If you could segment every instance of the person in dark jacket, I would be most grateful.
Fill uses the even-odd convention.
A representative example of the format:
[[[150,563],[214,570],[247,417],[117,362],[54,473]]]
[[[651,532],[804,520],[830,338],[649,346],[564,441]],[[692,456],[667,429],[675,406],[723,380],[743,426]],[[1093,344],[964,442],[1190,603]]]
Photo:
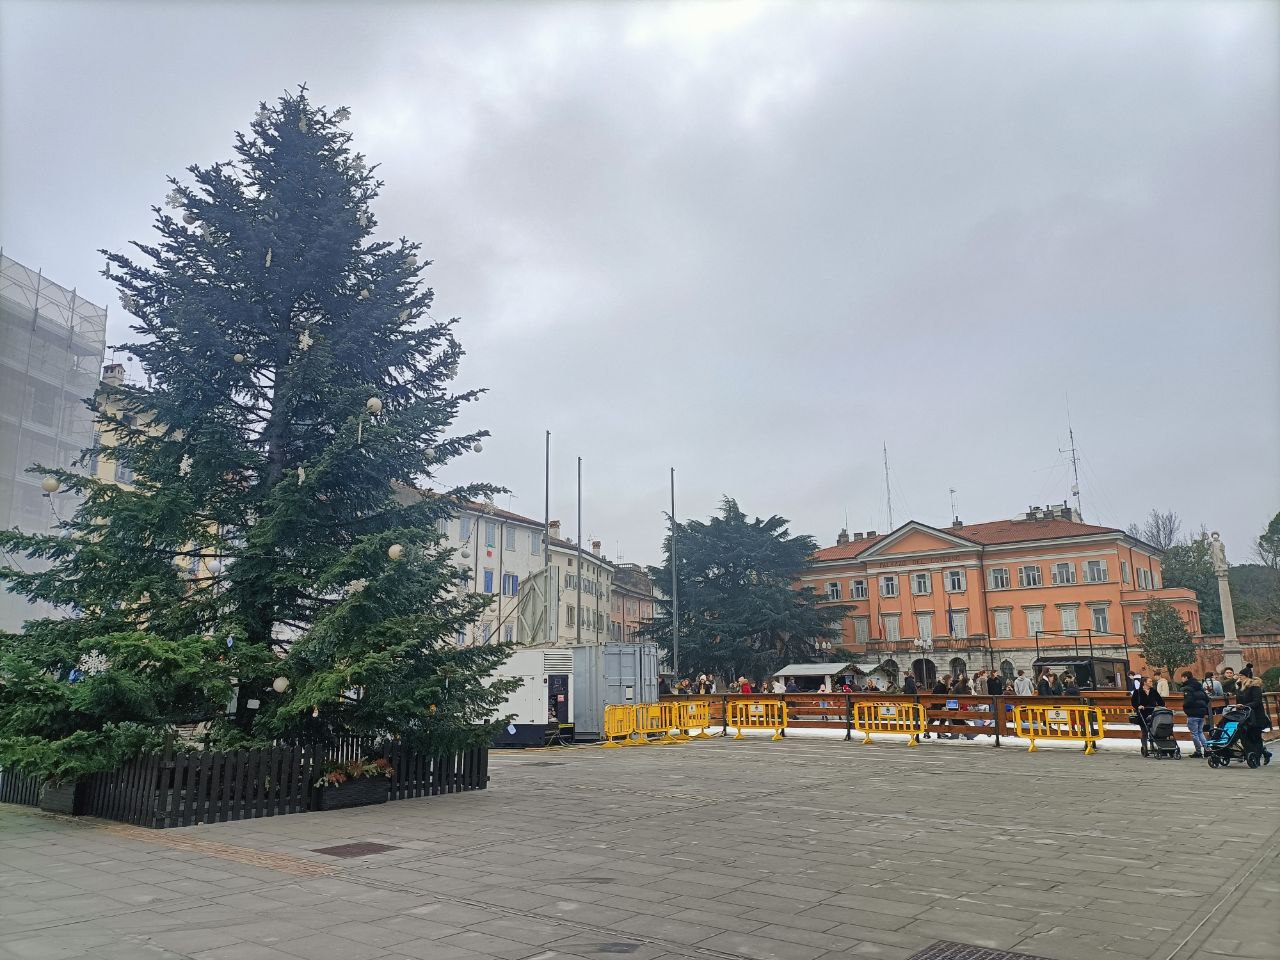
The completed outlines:
[[[1049,696],[1053,695],[1052,684],[1050,679],[1051,673],[1046,669],[1040,676],[1037,683],[1037,694],[1040,696]]]
[[[1204,733],[1205,721],[1211,710],[1210,700],[1201,683],[1190,671],[1184,671],[1182,675],[1183,702],[1182,709],[1187,718],[1187,725],[1195,747],[1193,758],[1199,758],[1205,756],[1206,740]]]
[[[908,673],[904,679],[903,686],[903,693],[906,695],[915,695],[917,692],[917,685],[915,675]]]
[[[1062,683],[1062,694],[1066,696],[1077,697],[1081,695],[1081,691],[1079,686],[1073,673],[1068,672],[1063,674]]]
[[[1260,678],[1249,677],[1243,680],[1237,699],[1237,704],[1249,706],[1251,713],[1248,725],[1246,729],[1245,746],[1246,751],[1261,753],[1264,765],[1270,763],[1273,754],[1266,749],[1262,733],[1271,726],[1264,699]]]
[[[1133,709],[1141,718],[1139,723],[1141,743],[1141,750],[1144,757],[1149,755],[1147,729],[1150,723],[1152,713],[1156,707],[1162,707],[1166,705],[1158,691],[1154,688],[1151,677],[1145,676],[1141,678],[1139,687],[1132,693],[1131,702]]]
[[[987,694],[990,696],[998,696],[1003,695],[1006,684],[1005,678],[999,672],[993,671],[988,675],[987,682]]]

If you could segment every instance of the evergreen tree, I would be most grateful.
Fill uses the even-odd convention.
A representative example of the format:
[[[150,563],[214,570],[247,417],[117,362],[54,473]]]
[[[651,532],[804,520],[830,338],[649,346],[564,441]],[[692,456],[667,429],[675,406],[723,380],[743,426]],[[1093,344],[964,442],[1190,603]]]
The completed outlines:
[[[1179,587],[1194,590],[1199,603],[1201,631],[1205,634],[1221,634],[1223,630],[1222,612],[1216,576],[1214,572],[1209,551],[1208,532],[1202,528],[1199,536],[1176,543],[1166,551],[1161,561],[1162,585],[1167,588]]]
[[[685,678],[703,672],[731,679],[743,674],[757,680],[792,662],[814,660],[817,640],[838,640],[844,606],[818,606],[818,596],[811,587],[797,587],[797,582],[817,544],[811,536],[790,536],[786,518],[778,517],[748,519],[732,498],[722,500],[721,515],[704,522],[693,520],[676,525],[676,576],[679,606],[680,672]],[[669,664],[673,658],[670,601],[661,608],[648,631],[666,652]],[[665,540],[666,561],[662,567],[650,567],[651,578],[664,589],[671,583],[671,536]]]
[[[1194,662],[1195,652],[1193,639],[1185,622],[1172,605],[1164,600],[1154,599],[1149,602],[1145,610],[1144,627],[1140,640],[1142,656],[1153,668],[1166,670],[1172,680],[1174,670]]]
[[[342,128],[349,111],[314,107],[303,89],[259,110],[248,134],[237,134],[233,161],[190,167],[191,184],[173,179],[168,201],[180,217],[155,208],[158,244],[135,244],[142,261],[107,251],[107,276],[117,282],[140,339],[123,347],[142,362],[147,384],[103,388],[122,412],[107,425],[119,444],[91,451],[132,469],[137,485],[130,490],[47,465],[36,471],[83,495],[83,504],[54,537],[0,532],[0,550],[50,562],[42,573],[0,568],[9,589],[63,606],[70,617],[30,621],[22,633],[0,637],[0,763],[44,773],[104,769],[182,720],[212,720],[212,740],[227,745],[352,733],[447,741],[478,736],[505,689],[481,682],[511,651],[500,645],[459,650],[453,638],[478,618],[488,600],[459,589],[465,580],[434,527],[460,500],[491,496],[497,488],[479,483],[435,495],[412,492],[430,486],[440,467],[473,447],[485,433],[448,434],[461,405],[479,394],[448,389],[462,352],[449,321],[433,320],[415,242],[375,240],[371,205],[382,186]]]

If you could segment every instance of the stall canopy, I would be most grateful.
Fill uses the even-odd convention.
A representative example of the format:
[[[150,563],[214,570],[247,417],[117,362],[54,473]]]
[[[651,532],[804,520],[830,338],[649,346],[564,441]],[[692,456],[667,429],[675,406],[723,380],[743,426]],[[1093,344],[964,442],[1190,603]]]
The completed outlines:
[[[773,676],[778,678],[793,677],[831,677],[849,674],[870,674],[881,670],[882,663],[837,662],[835,663],[803,663],[791,664],[777,671]]]

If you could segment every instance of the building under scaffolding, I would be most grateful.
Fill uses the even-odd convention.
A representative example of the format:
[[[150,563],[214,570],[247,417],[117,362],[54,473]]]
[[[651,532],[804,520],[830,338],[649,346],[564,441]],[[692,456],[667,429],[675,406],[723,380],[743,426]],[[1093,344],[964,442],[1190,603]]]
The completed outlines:
[[[96,392],[105,352],[107,309],[98,306],[0,253],[0,527],[47,533],[55,528],[56,516],[68,516],[76,507],[76,499],[68,494],[45,495],[38,476],[25,472],[33,464],[70,468],[94,439],[94,417],[87,403]],[[0,630],[16,631],[26,619],[51,614],[52,608],[37,606],[0,588]],[[35,569],[33,561],[11,555],[2,560],[26,569]]]

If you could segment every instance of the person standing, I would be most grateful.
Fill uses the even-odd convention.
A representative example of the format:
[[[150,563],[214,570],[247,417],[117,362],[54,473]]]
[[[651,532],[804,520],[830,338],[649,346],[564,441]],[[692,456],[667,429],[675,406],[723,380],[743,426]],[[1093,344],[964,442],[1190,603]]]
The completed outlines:
[[[781,678],[774,678],[772,685],[772,693],[777,694],[784,694],[787,692],[786,685]]]
[[[1225,667],[1222,672],[1222,678],[1221,683],[1223,690],[1223,695],[1227,697],[1235,697],[1239,691],[1239,682],[1232,667]]]
[[[745,676],[739,678],[738,682],[739,684],[739,692],[742,694],[750,694],[754,691],[749,680]]]
[[[1154,686],[1161,697],[1166,697],[1170,696],[1170,687],[1167,678],[1162,675],[1157,680]]]
[[[1261,753],[1264,765],[1269,764],[1272,758],[1271,752],[1267,750],[1263,738],[1263,732],[1270,728],[1271,724],[1264,700],[1260,678],[1250,676],[1243,680],[1237,699],[1238,704],[1250,707],[1250,718],[1245,731],[1245,748],[1247,752]]]
[[[1025,670],[1018,670],[1016,677],[1013,682],[1014,695],[1019,696],[1032,696],[1035,692],[1035,688],[1031,680],[1025,674]]]
[[[988,676],[986,693],[990,696],[1000,696],[1004,694],[1007,684],[1005,679],[999,672],[992,670]]]
[[[1206,753],[1206,740],[1204,734],[1205,719],[1209,715],[1211,705],[1202,685],[1189,670],[1182,674],[1183,703],[1182,708],[1187,720],[1187,724],[1195,749],[1192,758],[1202,758]]]
[[[904,679],[902,691],[906,695],[916,695],[917,691],[917,683],[914,674],[908,673]]]
[[[798,687],[794,678],[788,676],[784,689],[786,693],[794,693],[798,692]]]
[[[1155,688],[1150,677],[1141,677],[1139,688],[1132,693],[1131,702],[1133,709],[1139,718],[1139,722],[1142,756],[1149,756],[1149,745],[1148,730],[1154,708],[1165,706],[1165,701]]]
[[[1036,685],[1036,691],[1037,695],[1047,697],[1052,695],[1052,688],[1050,680],[1051,674],[1047,667],[1040,675]]]
[[[1069,671],[1063,674],[1061,689],[1062,695],[1072,697],[1078,697],[1082,694],[1074,674]]]
[[[1211,698],[1219,698],[1223,697],[1225,692],[1221,682],[1217,678],[1213,670],[1206,672],[1203,684],[1204,692]]]

